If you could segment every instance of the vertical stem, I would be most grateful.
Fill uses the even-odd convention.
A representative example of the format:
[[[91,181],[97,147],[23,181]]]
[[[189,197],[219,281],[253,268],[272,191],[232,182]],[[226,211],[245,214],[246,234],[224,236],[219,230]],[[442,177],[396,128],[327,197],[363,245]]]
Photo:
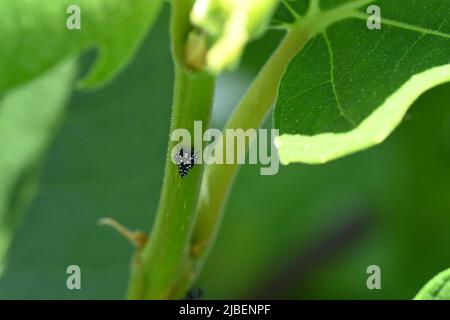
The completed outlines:
[[[171,155],[172,149],[178,143],[170,141],[168,147],[164,178],[161,196],[155,222],[148,242],[141,251],[136,254],[133,263],[128,298],[133,299],[165,299],[170,298],[177,282],[180,271],[184,269],[189,257],[190,243],[195,220],[196,208],[203,170],[202,165],[195,165],[186,177],[181,178],[178,173],[178,167],[173,163]],[[175,77],[174,100],[172,110],[171,133],[176,129],[181,128],[187,129],[194,136],[194,121],[202,121],[204,127],[209,127],[215,82],[215,78],[204,72],[192,72],[183,66],[183,50],[187,35],[190,29],[188,15],[193,1],[179,0],[174,0],[172,4],[172,44],[175,63]]]

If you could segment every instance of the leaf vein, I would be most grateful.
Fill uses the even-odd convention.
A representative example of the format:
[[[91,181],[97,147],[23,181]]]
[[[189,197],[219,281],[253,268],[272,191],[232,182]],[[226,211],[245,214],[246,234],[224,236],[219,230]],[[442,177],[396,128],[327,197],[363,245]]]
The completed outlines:
[[[436,36],[439,37],[450,39],[450,34],[445,33],[438,30],[434,30],[425,28],[394,20],[385,18],[382,18],[381,22],[385,25],[392,26],[406,30],[423,33],[423,34]],[[362,13],[355,12],[351,17],[364,20],[367,20],[367,15]]]
[[[424,33],[422,33],[412,44],[407,50],[406,49],[402,56],[396,64],[394,68],[395,69],[397,69],[400,65],[406,58],[413,49],[417,44],[419,42],[427,35]]]
[[[356,127],[356,123],[347,115],[346,114],[341,104],[339,97],[337,93],[335,78],[335,74],[334,55],[330,40],[327,34],[326,29],[323,33],[325,41],[327,45],[329,53],[330,67],[330,80],[333,92],[337,107],[341,116],[349,122],[354,128]]]
[[[322,86],[327,85],[325,84],[329,84],[332,82],[329,80],[326,81],[309,88],[299,92],[289,97],[286,103],[289,103],[290,101],[291,100],[303,95],[304,95],[309,92],[319,88]]]

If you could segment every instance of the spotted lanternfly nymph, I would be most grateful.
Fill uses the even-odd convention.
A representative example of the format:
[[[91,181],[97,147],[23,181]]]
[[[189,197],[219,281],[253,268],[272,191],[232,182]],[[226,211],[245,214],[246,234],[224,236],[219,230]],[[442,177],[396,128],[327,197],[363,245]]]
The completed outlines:
[[[192,147],[189,151],[187,148],[180,148],[180,150],[176,153],[174,158],[175,162],[177,164],[179,171],[178,169],[179,177],[184,178],[194,166],[195,164],[196,157],[194,149]]]

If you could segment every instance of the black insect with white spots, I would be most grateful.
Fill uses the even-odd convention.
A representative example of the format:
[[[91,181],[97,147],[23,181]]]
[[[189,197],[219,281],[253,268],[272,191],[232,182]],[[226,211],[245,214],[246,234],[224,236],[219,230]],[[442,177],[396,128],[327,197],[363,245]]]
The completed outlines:
[[[182,147],[174,156],[176,165],[177,163],[179,176],[182,178],[186,177],[190,170],[194,167],[196,158],[195,152],[193,148],[190,149]]]

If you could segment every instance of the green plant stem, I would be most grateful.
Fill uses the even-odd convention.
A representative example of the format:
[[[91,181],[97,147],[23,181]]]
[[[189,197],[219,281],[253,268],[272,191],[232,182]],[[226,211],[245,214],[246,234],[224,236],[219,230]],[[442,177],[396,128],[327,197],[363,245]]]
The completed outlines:
[[[190,241],[194,226],[197,203],[203,170],[203,166],[197,164],[184,179],[179,176],[177,165],[172,162],[172,151],[179,141],[170,141],[168,147],[163,186],[155,222],[148,241],[141,251],[137,252],[133,260],[128,298],[133,299],[166,299],[171,298],[181,270],[185,269],[185,266],[189,259]],[[179,0],[174,0],[172,4],[172,45],[175,64],[175,77],[174,100],[172,109],[171,132],[179,128],[187,129],[194,136],[194,121],[201,121],[204,127],[209,127],[215,83],[215,78],[204,72],[190,72],[183,64],[182,52],[183,44],[190,29],[188,17],[193,1]]]
[[[175,297],[180,297],[192,284],[198,276],[213,244],[222,218],[222,214],[236,174],[240,165],[215,164],[205,166],[205,170],[197,210],[197,220],[192,238],[191,259],[183,277],[178,285]],[[286,66],[291,59],[304,45],[310,37],[309,29],[304,25],[300,28],[294,28],[289,31],[275,52],[260,72],[237,107],[224,129],[239,129],[259,128],[275,101],[278,87]]]
[[[129,294],[130,299],[162,299],[169,298],[179,271],[187,261],[190,241],[195,220],[195,209],[197,202],[202,175],[202,166],[198,165],[193,168],[185,178],[181,178],[178,173],[178,168],[172,161],[171,152],[178,142],[169,142],[162,192],[155,222],[147,244],[135,257]],[[204,125],[209,124],[214,86],[214,79],[205,73],[191,74],[177,66],[175,86],[175,96],[172,115],[171,132],[178,128],[184,128],[189,130],[193,137],[193,127],[194,121],[202,121]]]

